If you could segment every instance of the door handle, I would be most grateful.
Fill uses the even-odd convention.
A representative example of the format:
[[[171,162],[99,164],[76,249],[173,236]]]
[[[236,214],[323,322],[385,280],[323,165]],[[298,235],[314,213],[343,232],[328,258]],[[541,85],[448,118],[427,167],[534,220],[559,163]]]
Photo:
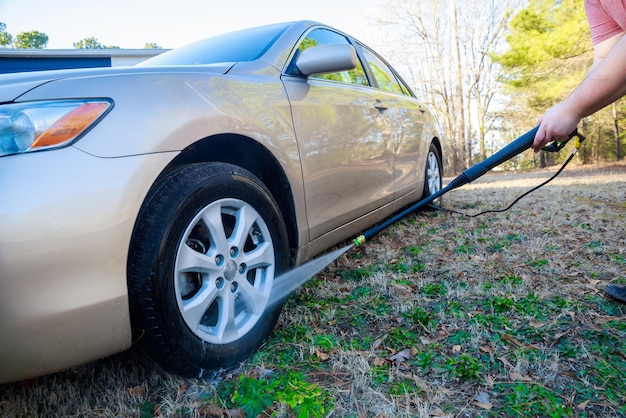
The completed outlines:
[[[383,111],[388,109],[388,105],[387,107],[382,101],[377,99],[375,102],[374,107],[380,111]]]

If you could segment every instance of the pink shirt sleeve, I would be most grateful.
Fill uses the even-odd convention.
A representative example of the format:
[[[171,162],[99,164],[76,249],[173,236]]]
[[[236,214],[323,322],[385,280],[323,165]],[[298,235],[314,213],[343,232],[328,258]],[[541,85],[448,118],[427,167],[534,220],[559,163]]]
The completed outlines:
[[[626,3],[622,0],[585,0],[585,6],[594,45],[625,31],[626,25]]]

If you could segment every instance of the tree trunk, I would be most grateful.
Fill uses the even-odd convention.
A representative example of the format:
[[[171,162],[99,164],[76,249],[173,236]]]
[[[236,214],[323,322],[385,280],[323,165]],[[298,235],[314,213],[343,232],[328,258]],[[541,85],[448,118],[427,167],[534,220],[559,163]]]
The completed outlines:
[[[461,150],[461,165],[459,172],[470,166],[471,157],[469,157],[470,153],[467,148],[465,129],[465,107],[463,91],[463,75],[461,59],[461,49],[457,11],[457,1],[453,0],[451,6],[452,29],[454,42],[453,47],[453,56],[455,67],[455,92],[454,96],[456,115],[456,131],[457,149]]]
[[[614,134],[616,149],[615,148],[616,156],[616,160],[619,161],[621,160],[621,145],[620,130],[619,121],[616,102],[615,101],[612,105],[613,118],[614,124]]]

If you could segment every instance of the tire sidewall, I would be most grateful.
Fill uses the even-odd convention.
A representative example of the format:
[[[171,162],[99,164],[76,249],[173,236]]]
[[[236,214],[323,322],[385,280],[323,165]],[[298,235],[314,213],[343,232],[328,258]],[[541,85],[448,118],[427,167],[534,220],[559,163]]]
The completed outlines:
[[[162,368],[187,376],[202,374],[203,370],[231,366],[246,358],[257,349],[265,337],[271,333],[280,313],[280,306],[267,310],[249,332],[236,341],[226,344],[211,344],[202,340],[190,330],[180,312],[176,297],[175,282],[175,266],[177,253],[185,232],[196,215],[211,203],[224,198],[239,199],[254,207],[267,225],[274,246],[275,256],[275,276],[287,266],[287,241],[285,228],[278,208],[270,193],[254,175],[239,167],[221,164],[196,164],[171,172],[160,182],[163,186],[152,194],[153,198],[146,203],[146,209],[167,219],[160,228],[148,227],[145,236],[140,235],[136,238],[159,243],[153,251],[138,255],[144,265],[150,265],[150,284],[142,290],[152,297],[143,299],[142,314],[150,323],[143,323],[145,333],[149,334],[142,345],[151,344],[147,352]]]
[[[440,183],[440,189],[442,186],[442,178],[443,174],[442,159],[438,149],[435,144],[431,143],[427,154],[426,159],[424,175],[424,182],[422,195],[422,199],[428,197],[433,193],[430,189],[428,178],[428,166],[430,158],[431,153],[435,155],[437,160],[438,166],[439,175]],[[437,201],[440,202],[442,198],[438,198]]]

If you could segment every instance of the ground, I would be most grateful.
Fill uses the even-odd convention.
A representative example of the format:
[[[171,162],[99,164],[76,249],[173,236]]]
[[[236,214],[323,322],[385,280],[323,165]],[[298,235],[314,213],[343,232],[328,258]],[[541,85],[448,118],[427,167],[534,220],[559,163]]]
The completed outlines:
[[[626,283],[626,163],[597,166],[569,166],[557,179],[526,197],[507,211],[474,217],[435,211],[415,213],[384,231],[363,246],[350,250],[290,298],[274,333],[255,356],[236,370],[222,371],[207,380],[183,379],[155,371],[142,365],[128,352],[46,377],[0,387],[0,416],[248,416],[425,417],[525,416],[626,417],[626,306],[606,298],[602,290],[609,283]],[[472,215],[483,210],[504,208],[520,194],[551,176],[555,169],[518,173],[493,172],[444,196],[443,206]]]

